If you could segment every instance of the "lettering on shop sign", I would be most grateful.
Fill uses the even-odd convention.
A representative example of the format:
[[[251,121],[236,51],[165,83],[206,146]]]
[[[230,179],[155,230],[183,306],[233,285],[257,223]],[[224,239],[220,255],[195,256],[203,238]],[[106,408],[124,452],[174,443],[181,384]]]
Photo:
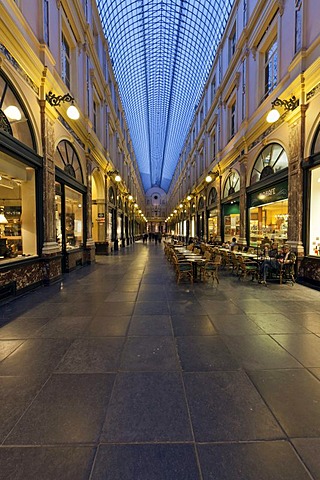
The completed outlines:
[[[265,190],[253,193],[248,197],[248,206],[254,207],[255,206],[262,205],[266,203],[273,202],[286,199],[288,198],[288,183],[286,179],[285,181],[278,184],[274,187],[270,187]]]
[[[258,196],[261,198],[265,198],[267,196],[271,196],[276,194],[276,189],[274,188],[272,188],[263,192]]]

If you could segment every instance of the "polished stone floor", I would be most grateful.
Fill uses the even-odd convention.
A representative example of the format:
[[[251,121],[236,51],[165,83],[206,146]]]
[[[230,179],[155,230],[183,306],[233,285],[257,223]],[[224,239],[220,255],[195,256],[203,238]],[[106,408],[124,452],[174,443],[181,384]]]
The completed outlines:
[[[219,285],[176,283],[172,267],[165,258],[162,245],[136,243],[114,255],[97,257],[97,263],[66,275],[61,284],[39,289],[0,308],[0,382],[0,479],[5,480],[293,480],[320,479],[320,293],[307,287],[273,284],[266,287],[246,280],[240,281],[228,272],[221,272]]]

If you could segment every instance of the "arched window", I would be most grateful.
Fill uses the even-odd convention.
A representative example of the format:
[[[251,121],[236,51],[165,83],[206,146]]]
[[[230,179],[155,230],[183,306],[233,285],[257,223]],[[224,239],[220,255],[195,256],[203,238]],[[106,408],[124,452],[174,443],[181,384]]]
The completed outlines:
[[[65,172],[67,174],[78,181],[79,183],[83,183],[83,176],[81,166],[78,155],[75,149],[71,143],[66,140],[62,140],[58,145],[55,154],[55,165]]]
[[[260,153],[257,158],[253,168],[251,174],[250,184],[252,185],[264,179],[269,176],[274,174],[288,167],[288,159],[286,153],[284,149],[281,145],[276,143],[272,143],[264,148]]]
[[[235,170],[232,170],[226,179],[223,191],[223,198],[227,198],[228,196],[232,195],[237,192],[240,191],[240,177],[239,173]]]
[[[198,209],[200,210],[204,208],[204,201],[203,197],[200,197],[198,205]]]
[[[115,204],[115,193],[113,187],[109,187],[109,202],[113,204],[114,206]]]
[[[1,71],[0,76],[0,130],[4,131],[32,149],[36,151],[35,137],[31,121],[23,102],[14,87],[4,74]]]
[[[212,205],[212,204],[216,203],[217,199],[217,191],[215,187],[212,187],[209,193],[208,198],[208,206]]]
[[[320,124],[319,124],[314,137],[312,144],[311,151],[311,155],[313,155],[317,153],[320,153]]]

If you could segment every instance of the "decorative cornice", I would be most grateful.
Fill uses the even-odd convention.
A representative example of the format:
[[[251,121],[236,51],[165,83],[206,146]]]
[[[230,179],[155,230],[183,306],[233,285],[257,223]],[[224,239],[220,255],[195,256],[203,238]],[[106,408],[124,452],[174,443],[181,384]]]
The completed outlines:
[[[38,96],[39,94],[39,88],[33,81],[26,73],[22,68],[20,65],[7,49],[4,45],[0,43],[0,51],[9,62],[20,75],[24,80],[32,89]]]

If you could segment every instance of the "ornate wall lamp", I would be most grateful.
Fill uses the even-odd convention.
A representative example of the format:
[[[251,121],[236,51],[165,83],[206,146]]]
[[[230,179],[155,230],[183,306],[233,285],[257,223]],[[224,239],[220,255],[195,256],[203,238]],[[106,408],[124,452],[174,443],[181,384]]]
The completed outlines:
[[[113,177],[114,177],[114,180],[119,183],[122,180],[120,174],[119,176],[119,172],[116,170],[112,171],[109,171],[108,174],[110,178]]]
[[[68,93],[62,96],[62,95],[57,96],[52,92],[51,91],[46,95],[46,99],[50,105],[55,107],[60,106],[61,102],[63,103],[68,102],[66,103],[71,103],[67,110],[67,114],[69,118],[75,120],[79,119],[80,115],[79,110],[75,107],[74,102],[74,97],[73,97]]]
[[[274,107],[282,107],[287,111],[292,111],[296,109],[299,105],[299,99],[298,99],[294,96],[293,96],[288,100],[281,100],[280,98],[276,98],[271,104],[272,108],[268,114],[266,119],[268,123],[273,123],[277,121],[280,117],[280,112]]]
[[[219,175],[219,171],[211,171],[213,172],[209,172],[205,179],[206,182],[209,183],[210,183],[216,179]]]

